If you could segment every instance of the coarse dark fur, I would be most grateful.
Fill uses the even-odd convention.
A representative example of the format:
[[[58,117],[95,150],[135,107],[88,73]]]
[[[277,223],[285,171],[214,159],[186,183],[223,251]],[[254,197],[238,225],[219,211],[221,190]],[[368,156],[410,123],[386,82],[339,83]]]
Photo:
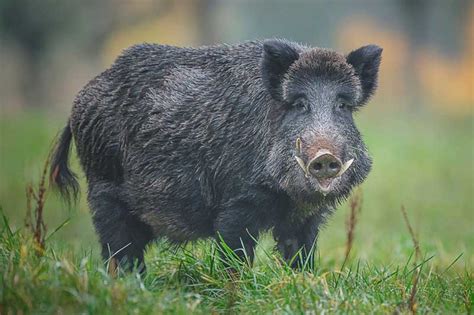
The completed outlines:
[[[339,202],[348,196],[352,188],[364,181],[370,169],[371,162],[352,117],[353,112],[363,105],[375,91],[382,49],[374,45],[362,47],[345,56],[330,50],[309,47],[283,40],[249,41],[243,44],[188,48],[148,44],[136,45],[126,50],[111,67],[88,83],[76,97],[69,121],[58,143],[51,169],[51,179],[66,196],[76,195],[78,185],[67,164],[70,143],[73,138],[88,184],[88,200],[101,244],[104,259],[112,255],[126,263],[135,260],[142,264],[144,247],[155,238],[166,237],[170,242],[180,243],[208,237],[220,237],[241,257],[243,248],[252,260],[255,239],[261,231],[272,228],[279,250],[288,261],[301,249],[305,258],[315,242],[321,224]],[[302,158],[308,160],[319,148],[329,148],[343,161],[354,158],[354,163],[344,175],[335,179],[326,197],[319,190],[317,180],[306,176],[295,160],[295,142],[298,137],[302,143]]]

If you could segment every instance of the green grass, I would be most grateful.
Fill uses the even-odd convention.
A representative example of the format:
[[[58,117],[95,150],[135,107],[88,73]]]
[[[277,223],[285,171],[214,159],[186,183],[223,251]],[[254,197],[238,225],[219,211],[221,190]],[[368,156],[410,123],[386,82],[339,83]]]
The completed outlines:
[[[262,244],[254,267],[250,268],[235,261],[231,264],[239,273],[232,279],[224,268],[212,244],[202,242],[184,249],[170,250],[168,245],[162,242],[155,245],[147,252],[148,272],[143,278],[136,274],[127,274],[112,279],[106,272],[106,267],[88,250],[74,252],[63,246],[50,247],[44,257],[36,258],[30,238],[21,233],[4,230],[0,237],[0,262],[3,267],[0,294],[3,308],[31,313],[93,313],[97,314],[126,313],[148,314],[157,313],[179,313],[186,314],[192,311],[199,313],[302,313],[309,310],[319,310],[361,313],[391,313],[397,310],[407,312],[407,304],[413,284],[414,265],[408,256],[404,264],[375,265],[367,261],[352,259],[341,272],[336,261],[319,256],[317,269],[313,271],[294,272],[279,260],[268,245]],[[421,312],[460,313],[471,307],[473,295],[473,274],[466,269],[456,271],[454,267],[436,268],[427,257],[420,265],[422,269],[416,296],[416,309]]]
[[[269,235],[264,235],[259,244],[255,265],[251,268],[233,262],[234,268],[240,270],[233,280],[224,269],[211,241],[202,241],[182,249],[170,249],[164,241],[150,246],[146,256],[148,272],[143,278],[133,273],[111,278],[106,272],[106,267],[101,261],[84,194],[77,208],[69,210],[52,193],[47,196],[45,219],[50,233],[68,218],[69,222],[49,239],[44,257],[36,257],[31,235],[22,227],[26,207],[25,186],[28,181],[37,182],[52,139],[64,124],[65,119],[38,113],[1,115],[0,120],[0,204],[3,209],[0,227],[0,314],[15,310],[27,313],[187,313],[191,310],[197,313],[300,313],[312,310],[360,313],[373,312],[379,313],[408,312],[406,307],[413,285],[414,264],[413,245],[399,208],[403,203],[418,236],[423,254],[416,296],[416,308],[420,312],[455,313],[472,312],[473,293],[474,234],[473,175],[474,151],[472,118],[453,120],[422,112],[416,114],[367,112],[360,115],[359,124],[374,159],[374,168],[363,187],[364,201],[355,232],[355,240],[351,257],[342,269],[346,237],[345,222],[348,212],[348,206],[343,204],[321,234],[317,256],[317,268],[312,271],[295,272],[280,262]],[[76,160],[72,167],[80,173]]]

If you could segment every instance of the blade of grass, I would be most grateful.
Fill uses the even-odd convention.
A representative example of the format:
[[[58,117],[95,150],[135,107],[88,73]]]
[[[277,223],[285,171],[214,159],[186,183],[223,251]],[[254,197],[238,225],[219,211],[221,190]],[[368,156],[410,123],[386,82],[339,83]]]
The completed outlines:
[[[70,220],[70,218],[67,218],[67,219],[54,229],[54,231],[53,231],[46,237],[45,241],[47,241],[57,232],[62,228],[68,224],[69,224]]]
[[[442,273],[444,273],[448,271],[463,255],[465,253],[462,253],[458,255],[453,261]]]

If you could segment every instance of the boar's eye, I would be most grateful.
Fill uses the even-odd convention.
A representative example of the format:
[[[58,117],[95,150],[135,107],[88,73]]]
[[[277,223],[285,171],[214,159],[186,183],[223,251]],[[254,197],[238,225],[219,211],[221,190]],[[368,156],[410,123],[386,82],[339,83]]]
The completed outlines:
[[[342,93],[338,95],[336,108],[342,111],[352,110],[354,108],[351,106],[350,97],[350,96],[346,94]]]
[[[347,110],[349,106],[344,102],[340,102],[338,105],[338,108],[341,110]]]
[[[291,104],[291,108],[300,111],[307,111],[309,108],[307,99],[304,97],[298,97],[298,98],[294,100]]]

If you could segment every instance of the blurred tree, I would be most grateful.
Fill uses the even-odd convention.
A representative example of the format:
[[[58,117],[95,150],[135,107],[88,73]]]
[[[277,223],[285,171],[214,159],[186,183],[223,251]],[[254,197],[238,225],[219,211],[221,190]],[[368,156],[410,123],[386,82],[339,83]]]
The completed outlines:
[[[445,54],[454,56],[458,59],[462,57],[462,52],[468,47],[463,47],[463,36],[465,25],[468,18],[469,9],[472,5],[472,0],[459,0],[455,1],[433,0],[397,0],[401,15],[401,20],[408,46],[408,57],[404,71],[406,88],[408,98],[411,108],[416,108],[424,102],[426,102],[421,95],[422,88],[421,81],[425,76],[420,76],[419,71],[419,62],[423,63],[429,57],[426,53],[426,47],[430,47],[431,50],[444,50]],[[426,55],[421,57],[422,52]]]
[[[46,0],[42,1],[28,0],[2,0],[0,3],[0,28],[3,41],[12,42],[21,52],[25,66],[28,70],[27,75],[24,75],[21,90],[25,93],[24,97],[29,105],[41,104],[41,100],[37,99],[42,95],[41,91],[42,87],[41,78],[41,62],[48,47],[57,37],[68,32],[74,23],[73,14],[79,7],[81,3],[77,1],[62,1]]]
[[[216,43],[219,39],[218,32],[215,21],[217,1],[215,0],[196,0],[194,7],[196,11],[196,15],[198,18],[198,27],[200,34],[200,42],[203,44],[209,44]]]
[[[135,23],[139,20],[149,18],[156,15],[156,11],[164,9],[169,1],[141,1],[142,5],[116,0],[103,0],[99,1],[89,0],[70,0],[66,1],[54,0],[0,0],[0,41],[16,48],[26,71],[22,74],[20,90],[27,106],[38,106],[45,105],[47,98],[44,93],[46,83],[41,79],[44,68],[43,62],[47,54],[51,54],[51,48],[62,41],[69,40],[80,42],[79,46],[84,54],[88,54],[97,58],[97,51],[111,31],[119,25],[126,25]]]
[[[410,103],[408,108],[415,109],[421,105],[419,81],[416,75],[416,54],[418,47],[425,43],[426,37],[427,13],[429,2],[429,0],[399,0],[399,4],[403,21],[403,25],[408,39],[408,53],[410,57],[406,59],[407,63],[405,73],[405,90],[408,94],[407,99]]]

